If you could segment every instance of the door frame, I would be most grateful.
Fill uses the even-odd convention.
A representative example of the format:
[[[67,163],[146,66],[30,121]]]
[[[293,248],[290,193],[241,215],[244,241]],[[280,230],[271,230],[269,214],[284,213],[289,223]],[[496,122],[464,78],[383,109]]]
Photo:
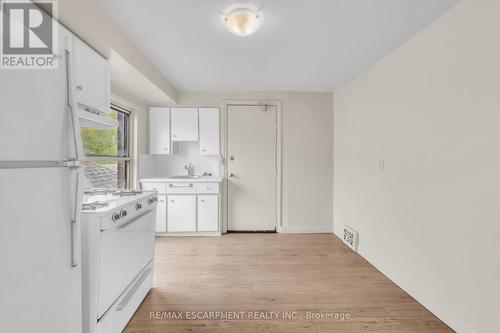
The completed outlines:
[[[276,205],[275,209],[276,215],[276,231],[281,233],[282,219],[282,101],[278,100],[224,100],[224,137],[222,141],[223,145],[223,173],[225,181],[223,194],[224,198],[223,201],[225,205],[223,220],[222,231],[223,233],[227,233],[228,227],[228,217],[229,205],[228,188],[229,184],[228,171],[228,117],[228,106],[276,106],[276,113],[276,178],[275,201]]]

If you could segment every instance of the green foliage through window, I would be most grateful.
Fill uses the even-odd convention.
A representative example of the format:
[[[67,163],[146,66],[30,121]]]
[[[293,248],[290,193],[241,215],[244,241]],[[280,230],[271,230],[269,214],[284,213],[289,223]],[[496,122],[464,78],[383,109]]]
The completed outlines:
[[[85,162],[85,175],[91,186],[98,188],[128,188],[130,160],[129,151],[129,113],[121,111],[112,107],[110,114],[110,118],[118,121],[118,128],[81,128],[80,133],[86,156],[96,158],[92,161]],[[100,160],[101,156],[104,159]]]
[[[94,156],[125,157],[127,156],[126,139],[126,132],[128,129],[128,114],[114,110],[110,113],[110,117],[115,120],[118,120],[119,124],[119,128],[81,128],[81,136],[86,156]]]

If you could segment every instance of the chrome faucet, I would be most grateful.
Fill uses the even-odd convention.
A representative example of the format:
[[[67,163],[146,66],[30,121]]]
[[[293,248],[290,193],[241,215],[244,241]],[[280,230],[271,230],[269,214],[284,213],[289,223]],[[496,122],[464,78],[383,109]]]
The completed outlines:
[[[188,176],[194,176],[194,168],[192,164],[190,162],[189,164],[184,166],[184,169],[187,170]]]

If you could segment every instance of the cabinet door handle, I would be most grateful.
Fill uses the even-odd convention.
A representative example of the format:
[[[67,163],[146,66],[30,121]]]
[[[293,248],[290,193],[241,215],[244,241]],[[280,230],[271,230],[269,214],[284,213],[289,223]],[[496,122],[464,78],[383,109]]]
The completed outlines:
[[[178,188],[193,187],[193,184],[180,184],[176,185],[172,184],[169,184],[169,187],[174,188]]]
[[[78,85],[77,84],[76,89],[81,91],[82,89],[83,91],[83,86],[82,85]]]
[[[171,204],[172,203],[176,202],[174,200],[170,200]]]
[[[203,203],[206,201],[202,199],[203,200],[199,200]]]

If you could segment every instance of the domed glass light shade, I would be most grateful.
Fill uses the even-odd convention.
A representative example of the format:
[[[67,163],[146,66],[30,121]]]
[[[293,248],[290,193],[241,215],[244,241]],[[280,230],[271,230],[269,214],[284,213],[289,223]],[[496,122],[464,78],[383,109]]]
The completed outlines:
[[[253,10],[244,8],[240,8],[233,11],[225,17],[225,24],[228,30],[235,35],[241,37],[245,37],[249,36],[253,34],[257,31],[260,26],[261,20],[261,15]]]

